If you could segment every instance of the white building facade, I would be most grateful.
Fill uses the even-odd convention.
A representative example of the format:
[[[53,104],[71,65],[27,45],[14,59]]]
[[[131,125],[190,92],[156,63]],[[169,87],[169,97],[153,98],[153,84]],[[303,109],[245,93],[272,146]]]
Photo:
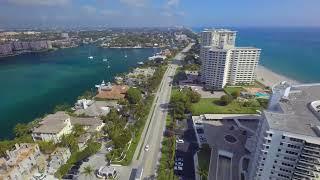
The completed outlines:
[[[53,141],[54,143],[58,143],[63,135],[70,134],[72,131],[73,125],[72,127],[70,116],[64,112],[60,111],[59,111],[54,114],[47,115],[45,118],[43,118],[38,127],[34,128],[32,132],[32,137],[34,141],[38,140],[47,141]]]
[[[222,89],[225,85],[230,85],[253,84],[256,78],[255,74],[255,70],[259,62],[261,49],[256,48],[252,47],[235,47],[236,32],[228,30],[222,29],[216,30],[206,30],[201,33],[201,47],[200,58],[202,63],[201,68],[201,81],[205,84],[207,88],[212,89]]]
[[[263,114],[264,120],[260,122],[257,132],[256,143],[256,148],[249,166],[249,180],[265,180],[269,179],[276,180],[287,180],[291,179],[296,180],[320,180],[320,100],[320,84],[310,84],[293,86],[283,83],[273,87],[273,95],[270,100],[268,109]],[[317,106],[312,106],[312,104],[316,104],[319,102]]]

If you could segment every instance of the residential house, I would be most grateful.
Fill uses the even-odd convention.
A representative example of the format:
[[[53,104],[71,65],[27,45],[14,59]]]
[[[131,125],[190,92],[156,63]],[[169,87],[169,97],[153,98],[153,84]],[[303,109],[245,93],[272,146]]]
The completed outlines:
[[[61,137],[66,134],[70,134],[72,131],[72,126],[70,118],[70,116],[65,112],[60,111],[53,114],[48,115],[44,118],[43,118],[38,127],[34,128],[32,133],[32,137],[34,141],[39,140],[48,141],[52,141],[56,143],[59,142]]]

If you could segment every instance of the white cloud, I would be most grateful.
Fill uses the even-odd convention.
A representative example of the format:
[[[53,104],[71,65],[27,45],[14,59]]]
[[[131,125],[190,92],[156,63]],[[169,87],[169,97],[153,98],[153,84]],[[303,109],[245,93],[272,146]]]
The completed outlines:
[[[85,5],[82,7],[84,11],[88,14],[95,14],[97,10],[95,7],[89,5]]]
[[[47,6],[58,6],[65,5],[71,3],[71,0],[5,0],[7,3],[19,5],[30,5]]]
[[[144,7],[146,4],[147,0],[120,0],[121,3],[131,6],[138,7]]]
[[[168,0],[167,5],[170,6],[178,6],[180,2],[180,0]]]
[[[119,13],[119,12],[114,10],[110,10],[104,9],[105,10],[101,10],[100,13],[101,15],[105,16],[118,15]]]

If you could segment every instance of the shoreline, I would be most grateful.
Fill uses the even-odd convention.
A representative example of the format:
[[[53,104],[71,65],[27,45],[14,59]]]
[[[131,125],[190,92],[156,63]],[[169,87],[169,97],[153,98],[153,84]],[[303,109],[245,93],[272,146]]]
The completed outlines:
[[[264,66],[260,65],[258,65],[256,69],[256,80],[265,85],[266,86],[272,87],[274,85],[283,81],[286,81],[290,83],[291,84],[300,84],[302,83],[298,81],[275,72],[269,69]]]

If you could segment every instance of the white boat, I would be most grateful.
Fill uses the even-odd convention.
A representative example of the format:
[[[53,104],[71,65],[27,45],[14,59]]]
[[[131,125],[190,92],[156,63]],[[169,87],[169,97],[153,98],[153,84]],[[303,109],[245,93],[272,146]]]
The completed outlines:
[[[87,58],[92,60],[93,58],[93,56],[90,56]]]
[[[142,65],[145,64],[141,61],[137,63],[140,65]]]
[[[108,62],[108,59],[106,58],[103,59],[104,62]]]

